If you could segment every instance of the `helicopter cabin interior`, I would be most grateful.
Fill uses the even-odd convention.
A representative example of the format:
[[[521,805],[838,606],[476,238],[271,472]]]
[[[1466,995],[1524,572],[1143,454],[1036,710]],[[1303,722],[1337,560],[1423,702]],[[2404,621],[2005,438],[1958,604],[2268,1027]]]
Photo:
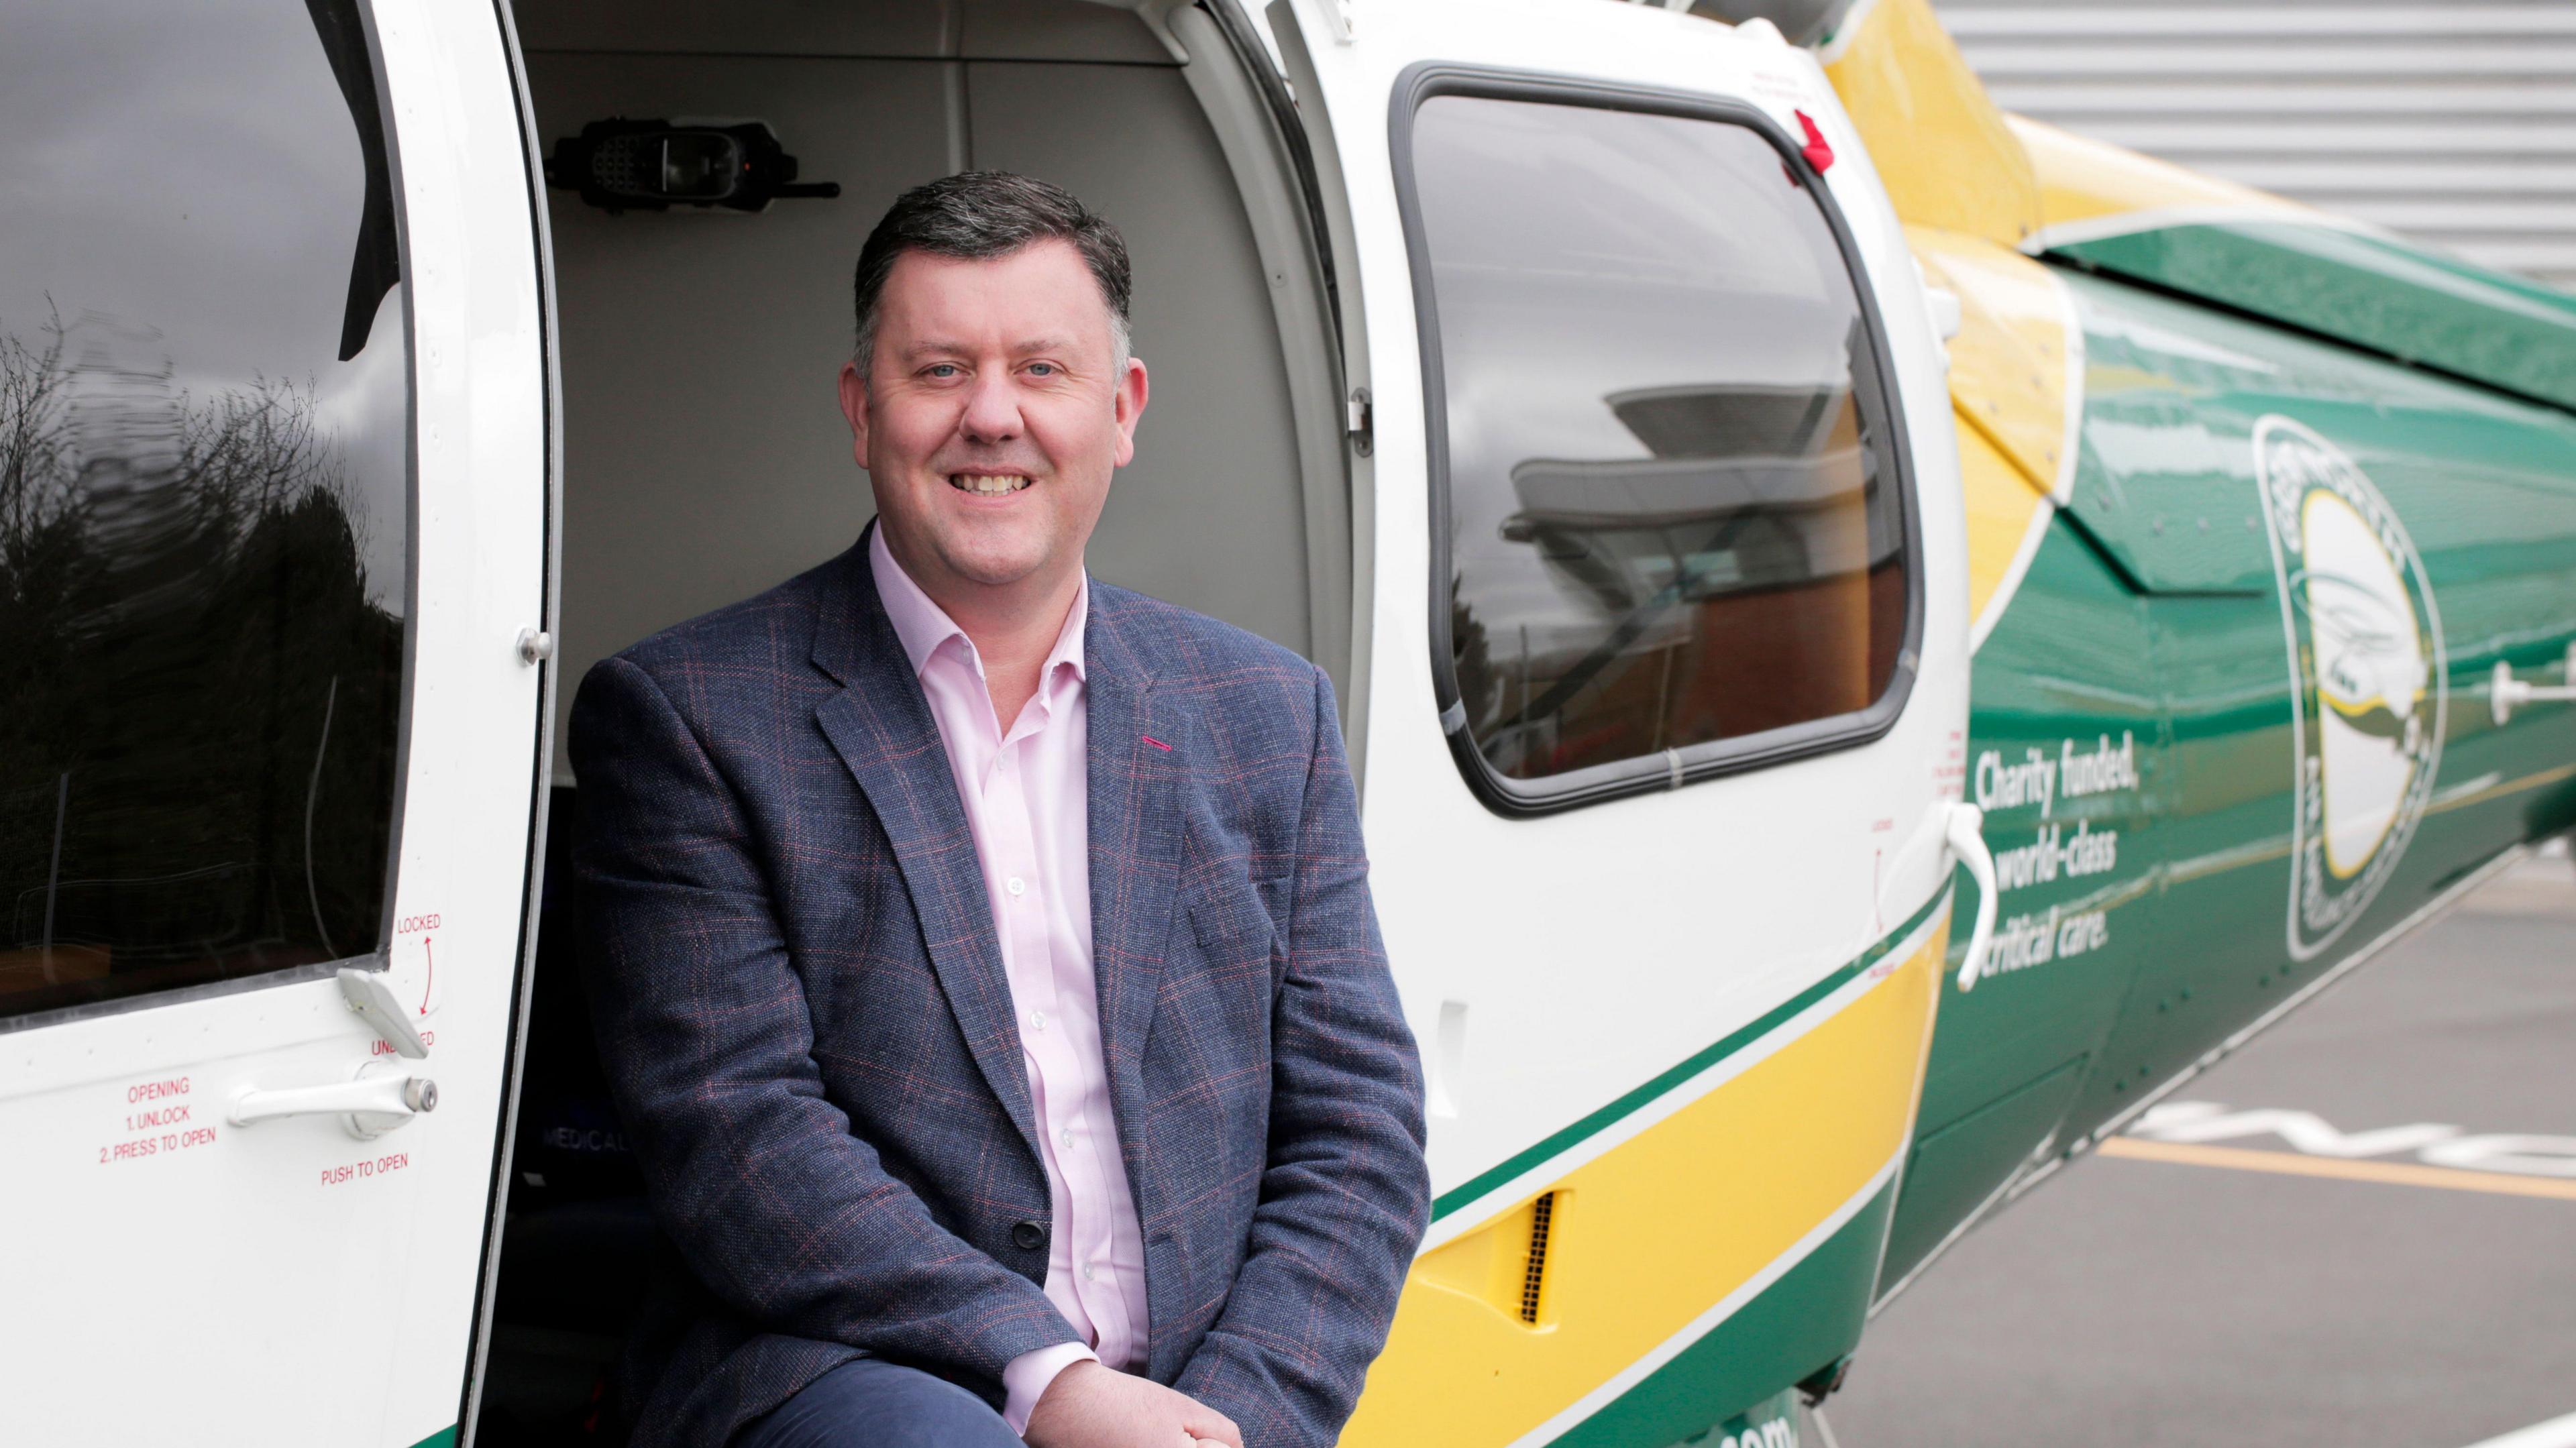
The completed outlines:
[[[545,900],[477,1440],[488,1448],[581,1440],[646,1299],[656,1239],[592,1050],[563,869],[579,810],[562,731],[578,681],[591,664],[660,629],[770,587],[849,548],[874,510],[835,393],[852,342],[852,265],[869,228],[903,189],[962,169],[1014,170],[1063,185],[1121,228],[1135,266],[1133,334],[1153,387],[1134,462],[1120,472],[1087,559],[1096,576],[1183,604],[1274,639],[1326,665],[1349,708],[1355,583],[1337,342],[1284,87],[1243,11],[1186,5],[1134,11],[1084,0],[945,0],[938,4],[781,0],[710,7],[665,0],[527,0],[515,8],[538,144],[546,148],[561,376],[560,680]],[[673,187],[692,135],[787,187],[708,204],[635,195],[637,136]]]

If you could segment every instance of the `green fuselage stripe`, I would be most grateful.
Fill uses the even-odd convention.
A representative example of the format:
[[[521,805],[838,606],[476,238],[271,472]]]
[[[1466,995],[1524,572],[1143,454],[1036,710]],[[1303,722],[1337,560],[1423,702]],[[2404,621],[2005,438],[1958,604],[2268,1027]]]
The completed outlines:
[[[1877,963],[1928,920],[1947,898],[1946,885],[1904,922],[1857,957],[1756,1019],[1601,1107],[1435,1199],[1432,1216],[1438,1220],[1621,1120],[1718,1062],[1751,1045]]]

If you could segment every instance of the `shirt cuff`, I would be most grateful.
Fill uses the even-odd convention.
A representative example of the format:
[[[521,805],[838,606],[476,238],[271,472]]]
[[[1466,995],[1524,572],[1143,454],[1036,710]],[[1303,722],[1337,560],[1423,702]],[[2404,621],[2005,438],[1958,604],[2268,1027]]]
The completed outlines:
[[[1002,1375],[1006,1396],[1003,1418],[1013,1434],[1024,1434],[1030,1417],[1042,1395],[1060,1373],[1077,1362],[1099,1361],[1096,1351],[1077,1340],[1024,1353],[1005,1366]]]

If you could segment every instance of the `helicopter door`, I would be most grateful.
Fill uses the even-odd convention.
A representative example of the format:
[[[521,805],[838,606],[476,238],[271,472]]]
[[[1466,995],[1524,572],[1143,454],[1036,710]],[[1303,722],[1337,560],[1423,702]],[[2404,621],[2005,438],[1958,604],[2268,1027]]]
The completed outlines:
[[[145,0],[142,8],[41,0],[17,7],[0,78],[0,650],[0,1225],[0,1353],[13,1443],[411,1446],[455,1439],[492,1197],[542,773],[550,502],[540,255],[505,35],[494,9],[399,0]]]
[[[1364,819],[1382,927],[1427,1065],[1434,1221],[1346,1443],[1674,1442],[1705,1434],[1834,1363],[1857,1342],[1911,1119],[1940,973],[1966,693],[1962,525],[1938,338],[1887,201],[1812,59],[1776,37],[1647,7],[1294,1],[1268,11],[1326,183],[1353,386],[1356,492],[1376,538]]]

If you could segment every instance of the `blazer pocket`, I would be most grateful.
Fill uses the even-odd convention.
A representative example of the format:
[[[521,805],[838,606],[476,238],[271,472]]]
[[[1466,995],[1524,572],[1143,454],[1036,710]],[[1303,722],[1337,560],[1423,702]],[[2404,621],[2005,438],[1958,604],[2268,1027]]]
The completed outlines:
[[[1275,926],[1259,894],[1247,881],[1189,897],[1186,906],[1192,933],[1202,952],[1212,961],[1228,962],[1256,950],[1265,960]]]

